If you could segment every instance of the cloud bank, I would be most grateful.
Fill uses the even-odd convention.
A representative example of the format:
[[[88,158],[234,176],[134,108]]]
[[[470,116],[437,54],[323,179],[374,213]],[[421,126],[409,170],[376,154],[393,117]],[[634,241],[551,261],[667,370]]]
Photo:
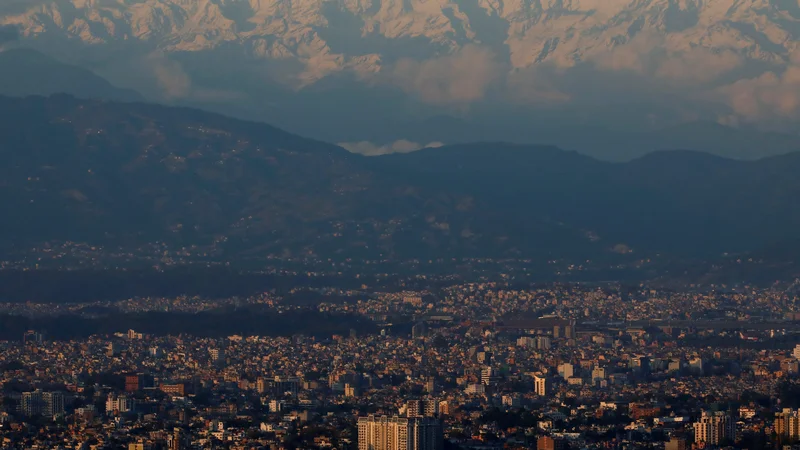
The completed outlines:
[[[474,45],[468,45],[450,55],[419,61],[407,58],[399,60],[390,70],[389,76],[390,82],[428,103],[438,105],[464,105],[483,99],[488,88],[501,77],[505,66],[498,62],[490,49]]]
[[[379,145],[368,141],[339,143],[338,145],[353,153],[369,156],[376,156],[395,153],[408,153],[426,148],[435,148],[442,147],[444,144],[440,142],[431,142],[426,145],[422,145],[418,143],[407,140],[399,140],[385,145]]]
[[[393,85],[431,106],[467,108],[476,103],[490,102],[528,107],[559,107],[579,110],[586,106],[633,104],[650,104],[656,109],[671,109],[676,111],[676,120],[696,119],[699,114],[691,111],[701,110],[711,118],[732,123],[761,123],[800,118],[800,49],[787,57],[785,65],[755,60],[733,49],[694,47],[669,51],[668,35],[651,32],[642,32],[624,44],[612,46],[588,59],[568,64],[550,61],[535,64],[526,68],[513,69],[489,48],[470,44],[451,54],[420,61],[405,59],[384,70],[384,79],[388,78]]]
[[[722,87],[719,91],[729,102],[734,114],[748,121],[796,119],[800,117],[800,50],[796,50],[790,57],[788,66],[782,71],[769,71],[753,78],[739,80],[729,85]]]

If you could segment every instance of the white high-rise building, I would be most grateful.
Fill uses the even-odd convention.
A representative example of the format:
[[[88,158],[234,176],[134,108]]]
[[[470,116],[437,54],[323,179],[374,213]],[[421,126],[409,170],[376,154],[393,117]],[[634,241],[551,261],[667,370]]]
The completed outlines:
[[[793,354],[794,358],[796,359],[800,359],[800,344],[797,344],[794,349]]]
[[[550,380],[545,376],[538,376],[538,375],[534,377],[535,393],[540,396],[545,396],[549,394],[551,389],[550,386]]]
[[[566,379],[570,378],[574,376],[574,366],[569,363],[565,363],[558,366],[558,373],[562,378]]]
[[[380,416],[382,417],[370,416],[358,418],[358,450],[441,450],[443,443],[442,429],[439,420],[432,418],[412,418]]]
[[[731,441],[735,439],[735,423],[730,416],[722,412],[714,412],[704,411],[699,421],[694,424],[695,438],[695,443],[704,443],[712,445],[718,445],[726,441]]]
[[[484,367],[481,371],[481,382],[485,385],[491,385],[495,384],[497,378],[493,368],[491,367]]]
[[[134,399],[123,395],[118,396],[114,395],[110,395],[106,401],[106,414],[111,415],[122,413],[126,413],[134,410],[135,404]]]

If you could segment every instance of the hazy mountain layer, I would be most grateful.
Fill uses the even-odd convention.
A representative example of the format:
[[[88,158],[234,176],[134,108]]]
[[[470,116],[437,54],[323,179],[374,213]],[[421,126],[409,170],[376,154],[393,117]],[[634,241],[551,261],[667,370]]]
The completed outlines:
[[[695,256],[746,251],[797,238],[800,153],[746,163],[694,152],[661,152],[624,164],[603,162],[557,148],[486,144],[446,147],[407,154],[369,158],[351,154],[338,147],[304,139],[268,126],[186,109],[84,100],[57,96],[20,99],[0,98],[0,143],[0,203],[2,248],[20,250],[49,243],[78,242],[128,249],[151,243],[206,253],[215,258],[286,256],[315,256],[338,258],[443,258],[454,256],[557,258],[594,258],[622,254],[645,257],[656,253]]]

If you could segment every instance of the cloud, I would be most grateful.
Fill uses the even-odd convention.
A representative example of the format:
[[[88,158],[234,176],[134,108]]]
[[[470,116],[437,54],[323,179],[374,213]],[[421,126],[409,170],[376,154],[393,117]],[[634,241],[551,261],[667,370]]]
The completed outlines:
[[[389,77],[393,84],[417,96],[424,102],[439,105],[464,105],[483,99],[490,86],[499,79],[504,65],[497,62],[491,49],[474,45],[467,45],[455,53],[446,56],[419,61],[406,58],[398,61],[391,70]]]
[[[339,143],[338,145],[353,153],[361,154],[367,156],[375,156],[396,153],[407,153],[419,150],[423,148],[435,148],[442,147],[444,144],[440,142],[432,142],[426,145],[422,145],[417,143],[406,140],[399,140],[392,143],[382,145],[378,145],[368,141]]]
[[[676,83],[683,83],[693,85],[704,84],[716,81],[726,74],[742,66],[744,62],[740,55],[730,51],[713,52],[707,49],[699,48],[694,48],[683,53],[668,55],[659,65],[654,74],[659,78]]]
[[[758,64],[747,60],[740,54],[731,50],[694,47],[683,49],[672,47],[665,36],[644,31],[626,43],[613,46],[586,59],[567,66],[547,61],[510,72],[507,78],[504,100],[527,108],[531,111],[556,109],[596,124],[603,122],[608,126],[627,125],[661,127],[692,120],[713,120],[731,113],[731,102],[717,90],[725,84],[759,70]],[[795,84],[779,83],[787,91],[794,89],[792,95],[763,98],[753,86],[738,86],[735,90],[739,96],[736,102],[743,111],[752,110],[753,106],[765,103],[785,111],[793,109],[796,104],[793,98],[799,95]],[[761,91],[775,90],[777,83],[773,77],[761,80]],[[595,116],[598,109],[608,111],[603,117]],[[792,78],[793,72],[789,71],[785,77]]]
[[[236,91],[201,88],[194,85],[192,79],[179,62],[172,60],[157,51],[147,56],[146,63],[149,65],[156,82],[162,93],[168,100],[176,100],[187,99],[204,102],[222,102],[238,100],[242,98],[242,94]]]
[[[596,55],[589,60],[600,70],[614,72],[627,72],[653,78],[672,85],[683,85],[693,87],[716,81],[726,74],[742,66],[745,62],[740,55],[730,50],[698,47],[682,48],[671,48],[666,35],[650,32],[643,32],[638,34],[625,44],[618,45]]]
[[[781,72],[770,71],[753,78],[739,80],[717,90],[727,101],[731,108],[733,113],[743,120],[748,122],[769,121],[781,121],[787,119],[795,119],[800,117],[800,49],[791,55],[788,66]]]
[[[161,53],[152,53],[147,59],[157,83],[165,96],[171,99],[179,99],[188,97],[192,90],[192,83],[191,79],[178,62],[171,60]]]

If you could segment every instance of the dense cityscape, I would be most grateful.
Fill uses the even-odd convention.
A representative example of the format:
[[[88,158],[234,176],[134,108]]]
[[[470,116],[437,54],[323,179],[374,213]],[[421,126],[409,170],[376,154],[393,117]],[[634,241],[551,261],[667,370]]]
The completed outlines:
[[[0,303],[0,314],[27,320],[48,319],[49,329],[30,329],[0,343],[2,449],[309,449],[410,450],[540,448],[787,448],[800,438],[800,303],[795,289],[738,288],[673,291],[644,286],[559,284],[521,286],[498,282],[458,283],[427,289],[374,290],[364,284],[359,289],[299,287],[240,298],[132,298],[114,302],[50,303]],[[301,315],[321,314],[356,317],[372,326],[319,332],[309,326],[302,332],[264,330],[264,334],[174,333],[167,328],[125,329],[82,337],[54,338],[60,323],[86,319],[115,321],[117,317],[153,313],[183,314],[182,319],[234,310],[252,314]]]

